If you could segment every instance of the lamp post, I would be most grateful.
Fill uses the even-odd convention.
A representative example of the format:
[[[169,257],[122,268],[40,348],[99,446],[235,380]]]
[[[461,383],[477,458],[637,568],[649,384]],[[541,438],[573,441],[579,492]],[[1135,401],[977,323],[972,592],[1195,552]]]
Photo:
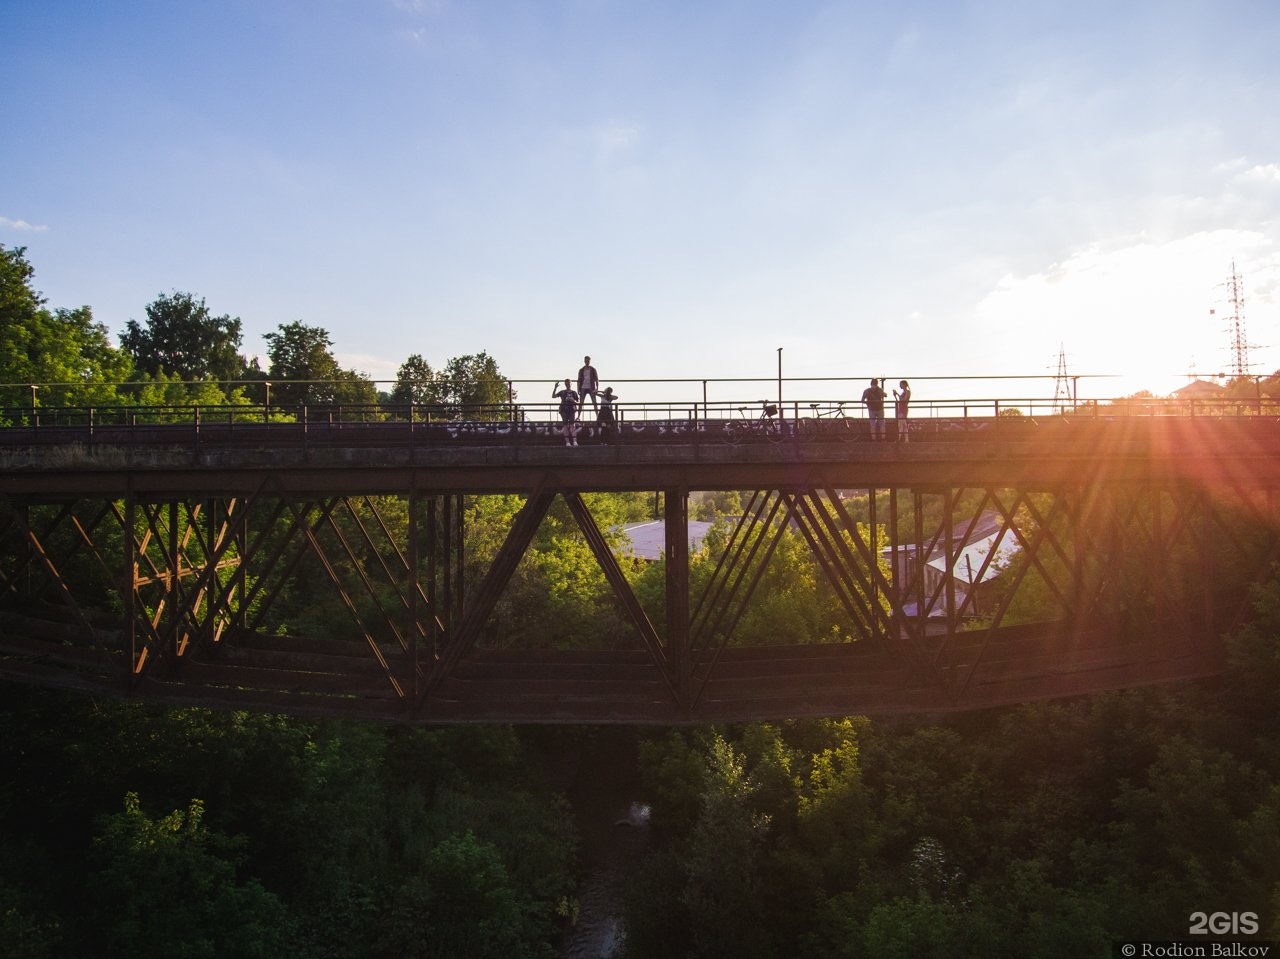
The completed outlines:
[[[778,360],[778,371],[777,375],[779,415],[780,419],[786,417],[783,408],[782,364],[782,359],[783,347],[777,348]]]
[[[264,423],[269,422],[270,409],[271,397],[270,399],[271,382],[269,381],[264,381],[265,389],[264,422]]]

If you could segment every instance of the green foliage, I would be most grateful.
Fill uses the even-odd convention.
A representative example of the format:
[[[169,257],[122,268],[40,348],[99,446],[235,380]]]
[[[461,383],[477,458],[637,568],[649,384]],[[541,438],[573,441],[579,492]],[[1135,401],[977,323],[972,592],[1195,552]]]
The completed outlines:
[[[434,403],[437,390],[436,382],[437,376],[430,364],[418,353],[409,356],[397,371],[396,381],[388,399],[391,403],[398,406],[405,405],[419,406]]]
[[[639,635],[610,586],[583,533],[563,499],[555,499],[490,618],[482,643],[507,648],[599,648],[640,647]],[[466,519],[468,580],[477,583],[485,575],[524,504],[523,498],[511,496],[488,496],[469,499]],[[587,494],[582,499],[628,582],[636,582],[644,573],[644,566],[629,556],[622,526],[647,508],[640,498],[625,494]]]
[[[395,385],[389,397],[391,404],[423,406],[424,414],[433,419],[504,419],[509,417],[515,397],[508,382],[502,375],[495,360],[485,352],[451,358],[438,373],[420,354],[413,354],[399,368]]]
[[[284,944],[285,908],[257,882],[237,883],[235,875],[237,845],[204,826],[204,804],[193,799],[187,808],[153,820],[141,810],[138,794],[128,793],[123,812],[104,818],[96,845],[97,868],[90,877],[88,910],[100,935],[105,956],[199,959],[222,957],[271,957],[279,954]]]
[[[515,399],[509,391],[509,384],[499,371],[496,361],[485,352],[450,358],[437,381],[437,393],[435,399],[457,415],[466,416],[468,410],[483,407],[504,407]]]
[[[55,959],[66,954],[66,945],[59,921],[55,918],[50,918],[32,903],[25,883],[0,882],[0,943],[4,943],[5,955],[11,959]]]
[[[1280,691],[1280,644],[1276,640],[1280,632],[1280,568],[1274,566],[1271,581],[1252,590],[1255,617],[1227,639],[1227,655],[1232,668],[1229,674],[1231,701],[1242,707],[1242,712],[1250,720],[1249,729],[1250,734],[1263,736],[1266,743],[1277,743],[1280,730],[1280,714],[1273,708]]]
[[[47,310],[44,299],[31,286],[34,270],[25,258],[25,248],[0,248],[0,384],[46,384],[34,396],[28,387],[6,387],[0,398],[0,406],[29,409],[33,406],[104,405],[120,402],[116,385],[129,377],[132,367],[129,355],[112,347],[105,326],[94,321],[89,308]],[[18,414],[10,412],[6,418],[12,422]]]
[[[133,358],[137,372],[148,377],[169,376],[181,381],[228,381],[241,379],[248,364],[239,351],[243,339],[241,320],[228,315],[214,316],[203,299],[197,300],[189,293],[175,291],[160,296],[146,307],[147,320],[145,326],[132,319],[127,322],[125,333],[120,336],[120,344]]]
[[[323,404],[376,405],[379,399],[374,384],[365,376],[341,367],[332,352],[330,335],[323,329],[297,321],[278,326],[278,331],[265,334],[270,362],[268,376],[272,384],[272,404],[282,406],[319,405]]]
[[[482,727],[434,730],[307,722],[263,714],[153,709],[134,702],[101,702],[20,688],[6,690],[0,718],[0,764],[8,773],[0,790],[0,906],[12,943],[21,941],[27,955],[291,955],[308,959],[406,955],[443,937],[512,955],[544,955],[559,931],[559,909],[574,891],[577,836],[563,800],[542,786],[531,752],[510,727]],[[478,941],[457,930],[461,907],[492,909],[498,921]],[[120,810],[121,793],[146,795],[155,807],[174,811],[153,818],[134,797]],[[445,884],[467,882],[479,898],[463,904]],[[430,903],[426,914],[411,907],[416,900]]]
[[[251,419],[260,421],[261,413],[249,413],[248,408],[251,402],[246,396],[246,386],[237,386],[228,390],[225,385],[211,380],[187,381],[176,375],[158,373],[147,379],[136,380],[127,387],[134,407],[133,416],[137,422],[159,421],[172,422],[172,414],[161,410],[149,412],[146,407],[197,406],[206,408],[232,406],[246,406],[245,412],[235,414],[235,420]],[[225,418],[226,413],[220,409],[215,415]]]
[[[679,898],[686,911],[694,918],[687,956],[775,956],[767,925],[757,908],[764,891],[763,862],[769,819],[754,807],[757,785],[746,771],[744,760],[722,736],[714,736],[710,744],[700,815],[690,834],[683,861],[683,881]]]
[[[707,533],[701,550],[690,557],[690,592],[695,597],[712,590],[713,576],[722,575],[721,558],[727,554],[739,557],[741,584],[755,583],[749,603],[742,607],[740,617],[722,623],[722,627],[732,626],[731,643],[742,646],[850,642],[859,637],[858,629],[806,538],[787,524],[780,513],[764,533],[760,549],[747,562],[742,559],[751,553],[742,549],[745,528],[748,536],[760,536],[759,529],[750,530],[750,524],[739,525],[737,517],[725,517],[713,523]],[[878,541],[868,525],[858,524],[858,536],[878,551]],[[851,535],[843,533],[845,544],[851,555],[858,555]],[[869,602],[861,584],[856,586],[864,604]],[[737,595],[745,595],[746,587],[741,585]],[[758,512],[758,501],[751,507]]]
[[[745,726],[732,732],[688,731],[647,740],[640,751],[657,846],[633,883],[628,901],[629,957],[719,954],[701,930],[721,930],[727,903],[744,911],[722,941],[749,954],[762,943],[804,943],[803,954],[818,956],[1073,956],[1102,954],[1115,938],[1183,938],[1192,911],[1221,909],[1256,912],[1264,934],[1274,930],[1280,879],[1280,765],[1274,704],[1280,691],[1280,584],[1258,590],[1256,621],[1231,639],[1235,668],[1223,684],[1142,689],[975,714],[946,723],[830,721]],[[727,850],[720,874],[705,866],[713,846]]]
[[[903,897],[875,906],[861,932],[859,948],[854,944],[841,955],[858,956],[874,956],[878,959],[940,959],[960,955],[975,955],[974,947],[989,948],[990,943],[975,943],[967,933],[967,916],[953,905],[921,895],[915,898]]]
[[[506,869],[493,846],[479,841],[470,832],[447,838],[434,848],[426,859],[424,876],[430,893],[423,918],[432,932],[428,955],[441,959],[461,955],[474,956],[480,959],[506,959],[530,954],[521,937],[521,904],[510,884]]]
[[[742,515],[743,507],[740,491],[719,491],[698,493],[690,495],[689,506],[690,518],[702,521],[714,521],[723,517],[734,518]]]

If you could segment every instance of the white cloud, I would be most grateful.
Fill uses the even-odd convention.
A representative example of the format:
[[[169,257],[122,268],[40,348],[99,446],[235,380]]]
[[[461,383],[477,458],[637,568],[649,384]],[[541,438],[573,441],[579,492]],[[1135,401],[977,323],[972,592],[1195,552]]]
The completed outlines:
[[[1246,168],[1248,161],[1246,157],[1240,156],[1218,163],[1214,168],[1214,172],[1228,174],[1234,174]]]
[[[4,228],[16,230],[22,232],[44,232],[49,228],[45,225],[38,225],[32,224],[22,219],[14,220],[6,217],[0,216],[0,228]]]
[[[1235,179],[1248,182],[1280,183],[1280,164],[1256,165],[1236,175]]]

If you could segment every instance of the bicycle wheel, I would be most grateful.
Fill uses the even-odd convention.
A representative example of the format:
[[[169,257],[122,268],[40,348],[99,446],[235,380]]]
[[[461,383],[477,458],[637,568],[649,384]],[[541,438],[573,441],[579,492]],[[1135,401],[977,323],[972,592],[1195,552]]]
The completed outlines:
[[[724,423],[724,438],[729,445],[736,446],[740,445],[749,433],[750,424],[739,420],[730,420]]]

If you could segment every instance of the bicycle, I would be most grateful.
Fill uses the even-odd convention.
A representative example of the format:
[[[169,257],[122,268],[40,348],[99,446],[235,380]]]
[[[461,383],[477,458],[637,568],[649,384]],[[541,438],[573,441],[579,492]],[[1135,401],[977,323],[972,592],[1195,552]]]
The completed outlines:
[[[855,420],[845,413],[845,401],[840,401],[831,409],[824,410],[824,404],[810,403],[811,416],[802,420],[800,425],[804,436],[811,438],[821,438],[828,437],[843,441],[855,440],[859,438]]]
[[[735,446],[744,442],[756,442],[762,440],[774,443],[781,442],[784,438],[784,427],[780,419],[774,419],[779,413],[778,406],[766,400],[760,400],[759,415],[753,419],[746,416],[753,408],[749,406],[736,407],[741,419],[732,419],[725,425],[727,440]]]

